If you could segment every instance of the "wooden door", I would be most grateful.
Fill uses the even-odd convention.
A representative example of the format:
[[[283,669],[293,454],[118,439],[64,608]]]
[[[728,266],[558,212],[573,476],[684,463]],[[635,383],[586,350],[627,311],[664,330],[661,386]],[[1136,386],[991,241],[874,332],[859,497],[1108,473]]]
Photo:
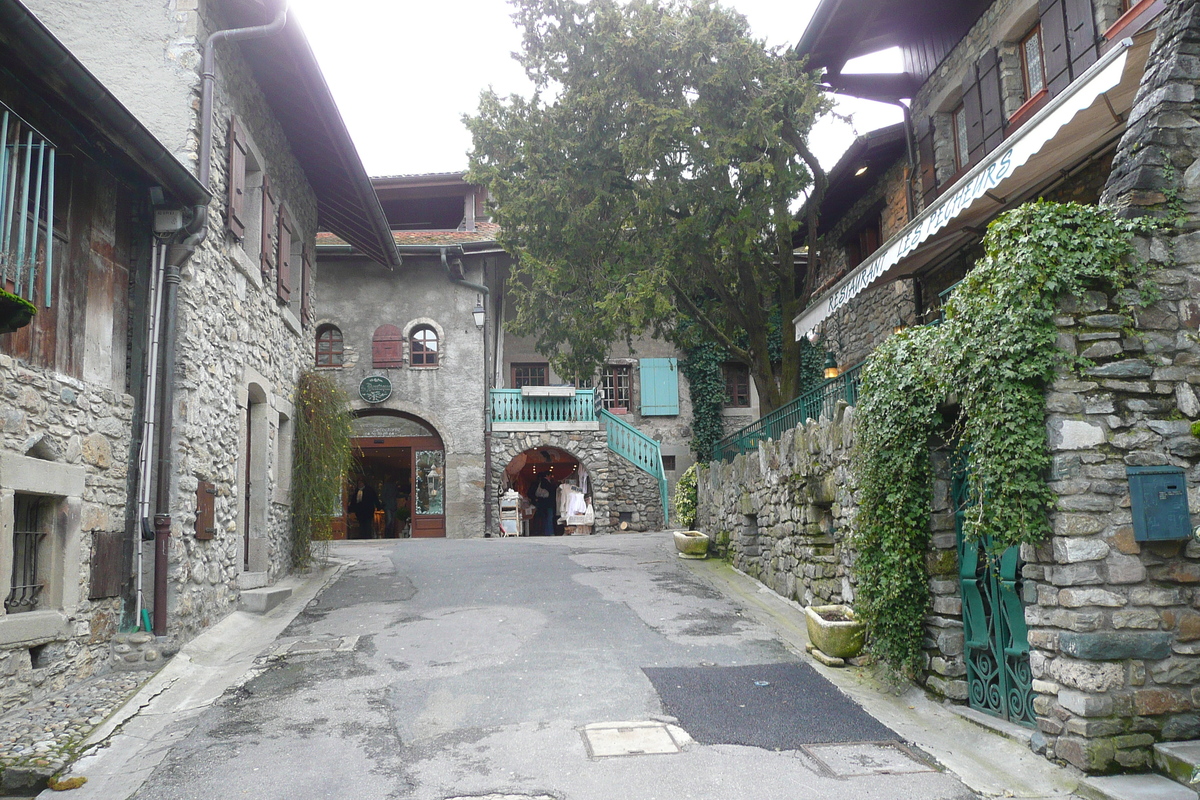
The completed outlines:
[[[440,442],[430,437],[412,438],[412,466],[413,494],[411,506],[412,510],[412,538],[437,538],[446,536],[445,515],[445,495],[446,479],[445,454]]]

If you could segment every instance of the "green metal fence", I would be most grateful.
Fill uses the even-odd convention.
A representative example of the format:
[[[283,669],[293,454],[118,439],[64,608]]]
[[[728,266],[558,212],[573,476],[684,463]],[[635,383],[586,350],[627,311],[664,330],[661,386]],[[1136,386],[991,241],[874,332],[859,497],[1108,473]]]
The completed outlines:
[[[574,396],[524,397],[520,389],[492,389],[490,393],[492,421],[496,423],[564,423],[597,421],[594,390],[577,390]]]
[[[865,362],[860,362],[833,379],[827,380],[814,389],[747,426],[720,440],[714,447],[713,460],[730,460],[737,455],[754,450],[760,441],[779,438],[786,431],[812,419],[831,417],[838,401],[845,400],[850,406],[857,403],[862,369]]]
[[[669,507],[667,482],[662,462],[660,446],[659,442],[649,437],[616,415],[602,409],[599,413],[599,417],[605,424],[609,449],[628,460],[658,480],[665,525],[669,524]]]

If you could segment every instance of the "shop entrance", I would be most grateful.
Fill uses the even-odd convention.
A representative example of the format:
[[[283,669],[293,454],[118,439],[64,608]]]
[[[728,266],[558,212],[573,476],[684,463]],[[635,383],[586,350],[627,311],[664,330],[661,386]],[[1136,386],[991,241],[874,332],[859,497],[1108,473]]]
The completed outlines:
[[[506,466],[502,481],[501,494],[510,489],[515,490],[520,497],[520,535],[544,536],[564,534],[564,526],[559,520],[567,516],[566,504],[569,500],[570,489],[575,488],[584,496],[590,496],[591,489],[586,469],[579,460],[567,451],[552,447],[544,447],[525,451],[519,454]]]
[[[445,456],[443,442],[434,429],[423,421],[406,415],[376,413],[355,419],[355,436],[352,440],[355,468],[347,482],[340,526],[335,519],[335,537],[355,539],[366,538],[436,538],[446,536],[445,501]]]

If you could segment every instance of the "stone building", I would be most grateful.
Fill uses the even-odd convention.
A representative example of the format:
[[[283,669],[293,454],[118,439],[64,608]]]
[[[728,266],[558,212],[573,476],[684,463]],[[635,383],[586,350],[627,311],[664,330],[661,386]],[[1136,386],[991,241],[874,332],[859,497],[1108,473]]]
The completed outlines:
[[[963,485],[946,449],[933,453],[937,476],[931,501],[932,539],[925,686],[941,695],[1034,728],[1033,745],[1042,753],[1094,773],[1150,768],[1157,743],[1200,738],[1198,615],[1200,550],[1191,535],[1200,511],[1197,467],[1200,450],[1190,424],[1200,416],[1196,395],[1198,258],[1194,244],[1200,163],[1196,96],[1200,9],[1196,2],[1062,0],[931,3],[825,0],[797,47],[839,92],[909,104],[911,148],[889,165],[867,166],[882,177],[827,226],[822,288],[795,322],[797,337],[819,331],[864,355],[888,333],[887,319],[908,302],[917,322],[936,322],[941,299],[975,262],[985,224],[1006,209],[1037,197],[1101,202],[1128,215],[1151,214],[1183,221],[1138,243],[1157,299],[1129,314],[1111,290],[1060,299],[1060,348],[1093,361],[1081,374],[1063,372],[1046,392],[1047,433],[1054,464],[1048,483],[1058,499],[1050,512],[1052,536],[992,571],[955,529]],[[854,435],[853,413],[838,411],[709,471],[702,479],[704,524],[729,534],[736,562],[757,571],[774,589],[802,600],[853,600],[853,557],[842,534],[856,504],[852,470],[839,472]],[[910,217],[855,265],[839,260],[863,240],[842,234],[871,221],[889,186],[911,194]],[[842,72],[848,60],[892,45],[902,49],[906,71],[895,76]],[[964,636],[964,627],[995,630],[999,636]],[[881,310],[888,290],[896,292],[893,309]],[[995,611],[1007,605],[1024,610],[1014,616]]]
[[[470,537],[498,531],[498,498],[507,488],[530,491],[536,475],[545,475],[559,481],[587,474],[599,531],[656,529],[665,526],[663,498],[690,463],[691,404],[674,347],[645,338],[613,352],[601,374],[577,386],[567,384],[534,349],[534,340],[509,333],[497,322],[513,318],[510,259],[497,242],[498,228],[487,219],[486,189],[465,182],[462,173],[380,177],[372,180],[404,263],[393,270],[373,261],[335,235],[322,234],[318,244],[320,308],[315,352],[317,367],[337,375],[350,397],[358,428],[356,443],[362,475],[378,490],[390,477],[401,495],[410,498],[412,536]],[[758,406],[747,372],[740,398],[729,405],[730,420],[751,420]],[[381,535],[382,529],[360,533],[358,523],[342,515],[334,526],[339,535]]]
[[[154,536],[129,567],[142,583],[131,583],[123,610],[125,626],[137,625],[133,612],[139,605],[152,611],[154,633],[184,641],[236,608],[242,591],[272,583],[291,568],[289,482],[291,467],[292,395],[300,370],[311,364],[313,251],[318,224],[341,235],[384,263],[398,262],[381,210],[303,34],[279,2],[200,0],[167,4],[137,0],[116,4],[50,0],[29,0],[24,4],[112,98],[111,103],[142,125],[159,144],[159,163],[188,172],[205,197],[165,198],[156,191],[138,193],[136,201],[155,203],[167,228],[145,260],[142,294],[129,301],[153,318],[134,331],[145,343],[113,358],[153,377],[144,391],[125,388],[97,424],[129,484],[130,512],[119,517],[118,528],[131,543]]]

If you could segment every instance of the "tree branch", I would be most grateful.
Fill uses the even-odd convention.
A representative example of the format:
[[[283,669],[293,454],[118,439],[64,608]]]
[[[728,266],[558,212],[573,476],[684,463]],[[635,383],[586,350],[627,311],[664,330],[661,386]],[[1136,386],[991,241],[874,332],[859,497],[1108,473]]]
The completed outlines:
[[[749,365],[754,363],[750,353],[736,345],[727,335],[714,324],[678,283],[674,277],[668,274],[667,281],[677,298],[686,308],[689,314],[717,340],[731,355]]]

